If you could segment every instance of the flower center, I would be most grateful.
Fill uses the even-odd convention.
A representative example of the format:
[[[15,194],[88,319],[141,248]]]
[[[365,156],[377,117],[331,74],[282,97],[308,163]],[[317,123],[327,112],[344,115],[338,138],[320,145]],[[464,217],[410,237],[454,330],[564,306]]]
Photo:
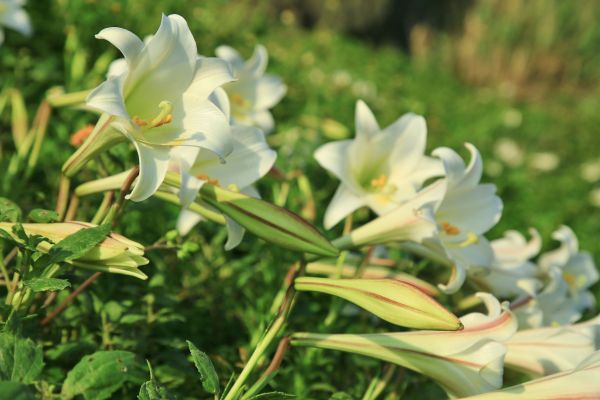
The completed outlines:
[[[173,108],[171,103],[167,101],[161,101],[158,106],[160,111],[156,117],[150,120],[146,120],[142,119],[137,115],[132,118],[133,123],[146,130],[158,127],[172,122],[172,112]]]
[[[442,222],[441,225],[442,228],[445,233],[451,236],[455,236],[460,234],[460,229],[457,227],[453,225],[448,222]]]
[[[370,186],[376,190],[380,190],[384,188],[387,182],[388,177],[384,174],[382,174],[377,178],[375,178],[370,181]]]
[[[220,186],[219,180],[217,179],[211,179],[208,175],[204,174],[198,174],[200,175],[196,175],[196,178],[203,180],[207,182],[212,185],[216,186]]]

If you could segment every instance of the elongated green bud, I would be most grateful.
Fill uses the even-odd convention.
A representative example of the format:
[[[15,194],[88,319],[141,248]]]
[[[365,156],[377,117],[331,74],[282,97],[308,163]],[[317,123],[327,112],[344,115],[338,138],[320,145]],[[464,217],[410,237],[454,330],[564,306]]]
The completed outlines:
[[[458,318],[447,310],[424,292],[412,285],[394,279],[337,279],[310,277],[300,277],[295,280],[295,288],[299,291],[313,291],[325,293],[340,297],[353,303],[381,318],[396,325],[419,329],[446,330],[458,330],[463,327]]]
[[[316,228],[299,216],[285,209],[259,199],[253,198],[239,193],[226,190],[210,184],[204,184],[200,192],[202,199],[239,224],[250,232],[266,241],[288,249],[325,256],[336,256],[338,251]]]

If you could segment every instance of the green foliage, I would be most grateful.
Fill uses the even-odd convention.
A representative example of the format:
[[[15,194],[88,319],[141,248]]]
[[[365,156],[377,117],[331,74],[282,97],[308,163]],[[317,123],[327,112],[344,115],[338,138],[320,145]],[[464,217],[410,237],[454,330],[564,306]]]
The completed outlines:
[[[86,399],[102,400],[108,398],[124,384],[127,382],[137,383],[143,381],[143,373],[140,365],[133,353],[125,351],[99,351],[84,357],[81,360],[68,374],[62,388],[61,395],[66,399],[71,399],[78,395],[82,395]]]
[[[0,398],[4,399],[19,400],[36,400],[35,391],[33,386],[20,383],[16,382],[6,381],[0,381]]]
[[[28,219],[36,223],[50,223],[59,221],[59,216],[57,212],[51,210],[39,209],[32,209],[28,215]]]
[[[80,230],[75,233],[68,236],[53,246],[47,254],[39,258],[36,262],[36,268],[44,268],[50,265],[79,258],[87,253],[102,242],[110,232],[110,225],[106,224],[95,227],[87,228]]]
[[[218,394],[220,390],[218,376],[210,359],[206,354],[198,349],[192,342],[188,340],[187,343],[191,354],[192,360],[196,367],[200,376],[203,388],[208,392],[212,394]]]
[[[17,383],[32,383],[38,376],[42,370],[44,363],[42,349],[38,346],[30,339],[20,337],[13,333],[5,331],[0,334],[0,381],[9,381]]]
[[[65,279],[51,278],[34,278],[23,281],[24,286],[30,289],[34,292],[51,291],[59,291],[71,286],[69,282]]]
[[[15,222],[21,219],[21,211],[17,204],[8,199],[0,197],[0,222]]]
[[[148,361],[148,366],[150,373],[150,380],[143,383],[137,396],[138,400],[176,400],[167,390],[167,389],[160,385],[158,381],[154,377],[150,363]]]

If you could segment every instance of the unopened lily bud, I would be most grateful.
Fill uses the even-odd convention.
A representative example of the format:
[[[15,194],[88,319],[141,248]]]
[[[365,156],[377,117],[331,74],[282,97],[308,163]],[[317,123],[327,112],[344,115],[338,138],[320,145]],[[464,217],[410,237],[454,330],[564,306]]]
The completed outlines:
[[[558,373],[527,382],[500,390],[465,398],[471,400],[542,400],[579,399],[583,400],[600,399],[600,384],[598,380],[600,368],[600,351],[596,351],[579,364],[576,368],[565,372]]]
[[[338,251],[316,228],[299,216],[283,208],[274,205],[265,201],[236,192],[229,191],[207,183],[200,188],[200,195],[202,199],[252,233],[266,241],[288,249],[326,256],[336,256]]]
[[[397,280],[389,279],[335,279],[311,277],[300,277],[295,280],[295,288],[299,291],[312,291],[325,293],[340,297],[353,303],[381,318],[396,325],[418,329],[459,330],[462,326],[458,318],[425,293],[414,286]]]
[[[73,259],[68,259],[64,261],[76,267],[92,270],[133,276],[142,279],[148,278],[138,267],[148,264],[149,260],[144,257],[144,246],[116,233],[110,233],[104,240],[86,253]],[[57,243],[83,229],[95,227],[95,225],[83,222],[71,221],[70,222],[45,224],[39,223],[22,224],[23,230],[28,236],[37,235],[47,238],[52,242],[43,241],[37,245],[37,250],[43,253],[49,253],[52,248]],[[13,232],[14,223],[0,223],[0,228],[11,235],[16,242],[22,241]]]
[[[369,334],[331,334],[297,333],[292,336],[291,345],[307,346],[344,351],[371,357],[396,364],[430,377],[442,386],[450,396],[459,398],[479,394],[502,387],[503,363],[506,348],[503,342],[512,336],[516,330],[516,321],[508,309],[501,309],[500,305],[494,297],[488,294],[479,294],[488,308],[489,314],[472,313],[460,318],[465,329],[458,331],[424,331]]]

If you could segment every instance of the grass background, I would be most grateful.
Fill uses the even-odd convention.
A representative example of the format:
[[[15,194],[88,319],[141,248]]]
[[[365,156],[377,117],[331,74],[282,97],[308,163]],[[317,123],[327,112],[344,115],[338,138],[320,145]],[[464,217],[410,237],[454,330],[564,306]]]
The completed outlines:
[[[501,221],[488,236],[496,239],[505,229],[539,228],[547,249],[556,245],[549,236],[561,223],[571,226],[579,236],[581,247],[599,257],[600,173],[593,174],[594,163],[600,164],[600,145],[597,129],[600,124],[600,26],[600,4],[594,1],[483,1],[447,2],[341,1],[169,1],[31,0],[27,7],[36,33],[29,39],[10,31],[0,51],[0,90],[15,87],[25,96],[30,117],[49,88],[62,85],[67,92],[92,88],[102,81],[109,62],[119,55],[108,43],[94,39],[94,34],[108,26],[121,26],[143,37],[156,31],[162,13],[179,13],[187,19],[202,55],[211,55],[218,44],[229,44],[249,57],[256,42],[266,45],[270,55],[269,72],[279,74],[288,86],[288,94],[274,110],[277,129],[268,139],[280,154],[276,165],[288,174],[301,170],[308,179],[283,181],[268,177],[260,184],[265,197],[318,223],[338,183],[317,167],[311,153],[323,142],[353,135],[354,104],[360,97],[369,104],[383,127],[409,111],[425,115],[429,127],[428,150],[441,146],[459,147],[468,140],[479,148],[485,160],[485,180],[496,184],[506,207]],[[198,380],[185,352],[187,338],[211,356],[224,382],[232,371],[238,370],[257,335],[268,324],[269,307],[293,256],[248,236],[239,248],[226,254],[222,249],[226,234],[220,228],[205,223],[186,239],[177,238],[172,244],[178,248],[149,251],[148,283],[111,275],[102,277],[48,328],[30,327],[30,334],[46,346],[45,380],[59,385],[68,369],[84,355],[98,348],[128,349],[153,363],[158,378],[183,399],[201,397]],[[358,399],[381,367],[379,362],[332,352],[292,348],[272,386],[305,398],[325,399],[339,390]],[[54,111],[39,165],[31,178],[0,193],[18,203],[26,211],[35,207],[54,208],[60,167],[72,151],[68,137],[95,117],[80,110]],[[375,324],[363,315],[338,318],[332,326],[322,325],[332,301],[324,296],[303,296],[292,317],[291,329],[331,332],[389,330],[385,324]],[[130,237],[149,245],[174,226],[177,209],[156,200],[130,205],[121,230]],[[442,397],[441,390],[418,375],[406,373],[394,386],[405,399]],[[9,111],[0,114],[0,168],[6,168],[12,150]],[[83,200],[77,217],[90,219],[100,198]],[[502,156],[502,142],[516,144],[522,153]],[[133,398],[137,387],[125,387],[115,398]],[[540,162],[538,153],[550,153],[556,168]],[[93,168],[77,177],[80,182],[96,177]],[[88,275],[73,271],[71,281],[80,282]],[[131,159],[130,151],[118,150]]]

